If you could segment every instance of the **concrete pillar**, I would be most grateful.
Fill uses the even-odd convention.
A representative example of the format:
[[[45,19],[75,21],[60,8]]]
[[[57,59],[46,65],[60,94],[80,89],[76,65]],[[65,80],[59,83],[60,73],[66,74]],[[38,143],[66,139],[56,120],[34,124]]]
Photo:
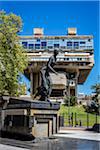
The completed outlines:
[[[33,75],[33,71],[31,69],[30,74],[30,89],[31,95],[33,95],[34,83],[33,79],[34,81]]]
[[[77,80],[76,78],[75,85],[75,95],[77,98]]]
[[[75,80],[75,95],[77,98],[77,90],[78,80],[79,74],[79,70],[77,70]]]

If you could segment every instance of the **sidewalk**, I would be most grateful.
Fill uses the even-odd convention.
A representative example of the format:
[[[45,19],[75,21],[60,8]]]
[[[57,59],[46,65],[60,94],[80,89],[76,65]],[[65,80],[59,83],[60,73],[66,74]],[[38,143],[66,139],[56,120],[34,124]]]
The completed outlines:
[[[59,134],[55,134],[54,137],[59,137],[70,138],[81,139],[92,140],[96,141],[100,141],[100,133],[96,133],[92,131],[85,131],[84,127],[83,129],[81,128],[80,130],[79,128],[75,129],[77,128],[73,129],[73,127],[71,131],[71,128],[64,128],[62,129],[57,133]]]
[[[27,150],[29,149],[21,148],[17,147],[8,145],[0,144],[0,150]]]

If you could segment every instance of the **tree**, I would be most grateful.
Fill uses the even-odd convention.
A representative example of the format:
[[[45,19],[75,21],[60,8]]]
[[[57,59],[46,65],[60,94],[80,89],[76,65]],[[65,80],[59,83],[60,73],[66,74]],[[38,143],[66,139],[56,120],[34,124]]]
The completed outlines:
[[[95,93],[92,99],[98,104],[100,99],[99,100],[100,90],[100,83],[94,85],[90,88],[94,90],[93,93]]]
[[[0,95],[4,95],[7,94],[11,96],[15,96],[19,95],[18,90],[19,86],[18,81],[19,72],[23,72],[27,65],[27,57],[24,49],[20,46],[19,41],[18,32],[21,30],[22,26],[22,22],[20,17],[15,15],[16,14],[10,13],[12,14],[7,14],[3,11],[1,11],[0,14]]]
[[[69,106],[70,103],[70,107],[71,106],[75,106],[77,103],[77,98],[74,96],[70,96],[70,99],[69,99],[68,95],[66,98],[65,96],[64,102],[66,106]],[[70,100],[70,102],[68,101]]]
[[[94,108],[94,112],[99,113],[100,103],[100,83],[96,84],[91,87],[93,90],[94,95],[92,99],[93,101],[91,107],[92,107]]]
[[[99,114],[100,108],[100,103],[99,105],[100,101],[100,83],[94,85],[90,88],[93,89],[94,96],[92,97],[92,101],[86,106],[84,106],[84,107],[86,111],[91,113],[95,113]]]

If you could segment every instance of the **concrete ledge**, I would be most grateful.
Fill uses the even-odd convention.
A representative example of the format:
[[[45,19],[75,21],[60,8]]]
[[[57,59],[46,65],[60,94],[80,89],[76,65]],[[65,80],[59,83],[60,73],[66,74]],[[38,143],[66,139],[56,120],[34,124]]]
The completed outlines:
[[[7,108],[8,109],[16,109],[17,107],[17,109],[21,108],[19,109],[24,108],[39,109],[41,109],[46,110],[44,109],[51,110],[59,110],[60,108],[60,103],[58,102],[51,102],[53,103],[44,101],[33,100],[29,100],[25,99],[26,100],[19,98],[10,98],[9,101]]]
[[[60,107],[60,103],[54,102],[52,103],[48,101],[43,101],[24,99],[18,98],[11,97],[13,98],[9,98],[9,100],[7,103],[6,107],[2,109],[2,117],[3,115],[2,122],[2,126],[1,130],[2,130],[4,135],[6,135],[6,132],[9,136],[11,135],[12,137],[17,135],[20,137],[24,138],[23,135],[28,136],[34,135],[32,136],[35,137],[49,137],[56,133],[57,133],[59,126],[59,118],[58,111]]]

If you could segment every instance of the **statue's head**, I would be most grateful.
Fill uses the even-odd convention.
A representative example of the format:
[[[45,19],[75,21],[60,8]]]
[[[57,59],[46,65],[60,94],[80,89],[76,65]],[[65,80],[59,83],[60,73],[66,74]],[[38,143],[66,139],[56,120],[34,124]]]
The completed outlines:
[[[59,53],[57,49],[54,50],[54,55],[58,55],[58,53]]]

